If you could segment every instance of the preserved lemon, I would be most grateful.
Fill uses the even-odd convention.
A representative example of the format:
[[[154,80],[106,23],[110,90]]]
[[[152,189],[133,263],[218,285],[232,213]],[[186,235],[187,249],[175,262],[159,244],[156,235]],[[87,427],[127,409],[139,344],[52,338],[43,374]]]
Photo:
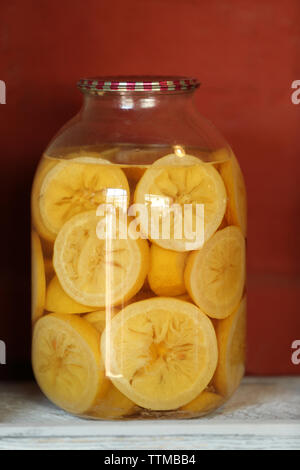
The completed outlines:
[[[220,173],[223,179],[228,195],[228,202],[226,212],[226,218],[229,225],[236,225],[240,227],[244,236],[246,236],[247,228],[247,202],[245,182],[239,165],[233,153],[230,160],[223,162],[221,165]]]
[[[32,353],[33,368],[36,379],[40,387],[47,397],[57,405],[66,410],[78,414],[87,412],[107,390],[108,383],[104,374],[104,368],[99,347],[100,335],[90,324],[83,319],[75,315],[50,314],[43,317],[36,323],[33,334]]]
[[[31,203],[31,212],[32,220],[34,227],[38,234],[46,240],[53,240],[52,234],[47,228],[44,224],[40,211],[40,199],[41,187],[45,178],[47,174],[58,162],[57,160],[47,159],[43,159],[40,163],[33,184],[32,188]]]
[[[185,283],[190,296],[197,305],[208,315],[213,318],[221,319],[226,317],[232,313],[240,301],[243,293],[245,281],[245,241],[239,228],[233,226],[229,226],[219,231],[206,243],[202,249],[194,252],[189,256],[185,272]]]
[[[42,316],[45,304],[46,281],[45,274],[45,268],[41,244],[39,237],[36,232],[32,232],[32,322],[35,322],[38,318]]]
[[[218,357],[218,351],[215,331],[210,319],[196,307],[190,303],[172,298],[160,297],[134,303],[126,307],[113,317],[110,323],[103,332],[101,342],[102,355],[105,361],[106,373],[113,383],[122,393],[139,406],[153,410],[169,410],[177,408],[191,401],[204,390],[210,381],[215,371]]]
[[[129,200],[129,188],[127,178],[121,169],[112,165],[107,164],[108,162],[100,158],[86,157],[78,157],[71,160],[62,161],[57,164],[47,172],[40,186],[40,192],[38,197],[39,203],[39,211],[42,222],[45,228],[45,237],[54,240],[62,225],[76,214],[97,208],[100,204],[109,202],[123,207],[127,207]]]
[[[50,312],[60,313],[67,314],[79,314],[88,312],[97,309],[94,307],[90,307],[80,304],[74,300],[64,291],[59,282],[57,276],[54,276],[48,286],[46,296],[46,300],[45,309]]]
[[[166,296],[176,296],[184,294],[186,291],[184,280],[184,270],[188,254],[184,252],[176,252],[171,250],[167,250],[156,245],[152,244],[150,251],[150,269],[148,275],[148,279],[150,287],[157,295]]]
[[[221,405],[224,400],[222,396],[212,392],[206,390],[202,392],[201,391],[200,395],[190,402],[182,407],[181,406],[181,410],[186,411],[201,413],[207,413],[217,408]]]
[[[142,239],[135,240],[130,238],[110,240],[109,247],[106,241],[97,237],[96,230],[100,219],[96,216],[94,211],[89,211],[77,215],[64,224],[55,241],[53,261],[56,273],[62,287],[67,294],[78,303],[88,306],[103,307],[107,304],[117,305],[128,300],[138,292],[144,283],[149,268],[149,247],[147,241]],[[107,288],[108,276],[109,278],[109,291]]]
[[[128,398],[124,395],[110,382],[106,394],[97,401],[95,405],[90,411],[89,415],[93,417],[97,417],[103,419],[114,419],[127,416],[133,413],[138,407]]]
[[[105,328],[107,318],[109,319],[119,311],[119,309],[115,308],[111,308],[113,309],[105,309],[92,312],[85,315],[84,314],[84,319],[94,326],[99,333],[100,333],[101,335]]]
[[[225,397],[231,396],[238,386],[245,372],[245,359],[246,353],[245,349],[246,337],[246,297],[244,297],[239,306],[234,313],[225,319],[218,322],[216,329],[217,336],[219,347],[219,361],[213,381],[215,387],[219,393]]]
[[[160,158],[144,173],[137,186],[135,193],[135,203],[146,204],[149,209],[155,209],[163,220],[168,207],[171,227],[169,238],[159,237],[151,241],[166,249],[178,251],[190,251],[201,247],[203,243],[211,237],[221,223],[225,212],[227,198],[224,184],[217,170],[211,165],[203,162],[196,157],[186,154],[181,157],[174,154]],[[187,204],[192,207],[191,223],[186,228],[190,237],[185,237],[185,233],[182,229],[182,237],[176,234],[176,226],[173,208],[183,208]],[[201,235],[192,237],[193,227],[197,226],[197,220],[201,218],[201,212],[197,213],[195,209],[196,204],[204,206],[204,227],[203,240]],[[141,224],[144,233],[148,233],[149,229]]]

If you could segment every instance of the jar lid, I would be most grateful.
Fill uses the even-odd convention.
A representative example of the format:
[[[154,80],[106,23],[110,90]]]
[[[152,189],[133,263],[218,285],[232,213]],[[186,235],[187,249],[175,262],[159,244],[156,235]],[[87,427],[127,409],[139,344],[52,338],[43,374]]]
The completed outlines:
[[[122,76],[118,77],[99,77],[80,79],[77,84],[78,88],[84,93],[96,95],[100,95],[107,91],[112,91],[123,92],[128,91],[159,92],[182,91],[192,90],[198,87],[200,83],[197,79],[193,78],[173,76],[174,77],[152,76],[143,77],[145,76]]]

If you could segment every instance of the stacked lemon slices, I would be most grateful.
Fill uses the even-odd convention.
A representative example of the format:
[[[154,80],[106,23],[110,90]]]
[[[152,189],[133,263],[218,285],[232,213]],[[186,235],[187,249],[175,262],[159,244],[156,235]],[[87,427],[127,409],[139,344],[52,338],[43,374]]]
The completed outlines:
[[[61,160],[44,157],[38,169],[32,192],[32,316],[33,328],[32,359],[35,376],[45,395],[58,406],[72,413],[99,419],[113,419],[131,416],[167,415],[182,416],[199,416],[218,408],[237,388],[244,373],[246,320],[245,267],[246,203],[244,182],[237,162],[229,149],[221,149],[212,155],[212,162],[203,162],[195,156],[170,154],[157,159],[154,164],[146,166],[118,166],[107,161],[108,154],[80,150]],[[203,232],[200,238],[191,239],[183,229],[178,237],[178,223],[173,208],[185,208],[187,204],[191,208],[189,224],[194,227],[202,221]],[[114,237],[99,237],[99,225],[105,216],[99,212],[99,207],[109,203],[118,221]],[[155,237],[148,224],[154,208],[159,234],[165,222],[166,207],[168,211],[169,232],[167,237]],[[135,227],[135,236],[130,236],[132,221],[131,203],[144,208],[148,217],[139,219]],[[197,205],[202,205],[203,212],[196,211]],[[184,216],[179,222],[186,228]]]

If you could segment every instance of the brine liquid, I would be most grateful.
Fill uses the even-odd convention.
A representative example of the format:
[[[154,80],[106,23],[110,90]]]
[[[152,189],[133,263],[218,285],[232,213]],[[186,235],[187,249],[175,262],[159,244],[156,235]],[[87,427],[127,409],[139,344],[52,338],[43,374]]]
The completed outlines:
[[[244,373],[246,309],[245,277],[246,197],[243,180],[235,157],[226,148],[214,153],[198,149],[143,147],[113,145],[99,148],[66,149],[55,156],[44,155],[36,173],[32,194],[32,290],[33,366],[36,379],[44,393],[58,406],[74,414],[97,419],[192,417],[202,416],[221,406],[236,389]],[[138,211],[144,208],[144,220]]]

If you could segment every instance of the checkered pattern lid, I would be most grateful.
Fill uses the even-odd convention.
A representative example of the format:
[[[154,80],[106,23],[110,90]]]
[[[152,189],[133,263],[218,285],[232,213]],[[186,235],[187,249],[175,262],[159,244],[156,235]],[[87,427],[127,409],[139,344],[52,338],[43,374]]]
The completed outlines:
[[[196,78],[178,77],[161,77],[151,76],[147,77],[139,76],[125,76],[123,77],[100,77],[80,79],[77,84],[78,88],[84,93],[100,95],[107,91],[111,92],[115,91],[120,92],[131,91],[154,92],[182,91],[191,90],[196,88],[201,84]]]

